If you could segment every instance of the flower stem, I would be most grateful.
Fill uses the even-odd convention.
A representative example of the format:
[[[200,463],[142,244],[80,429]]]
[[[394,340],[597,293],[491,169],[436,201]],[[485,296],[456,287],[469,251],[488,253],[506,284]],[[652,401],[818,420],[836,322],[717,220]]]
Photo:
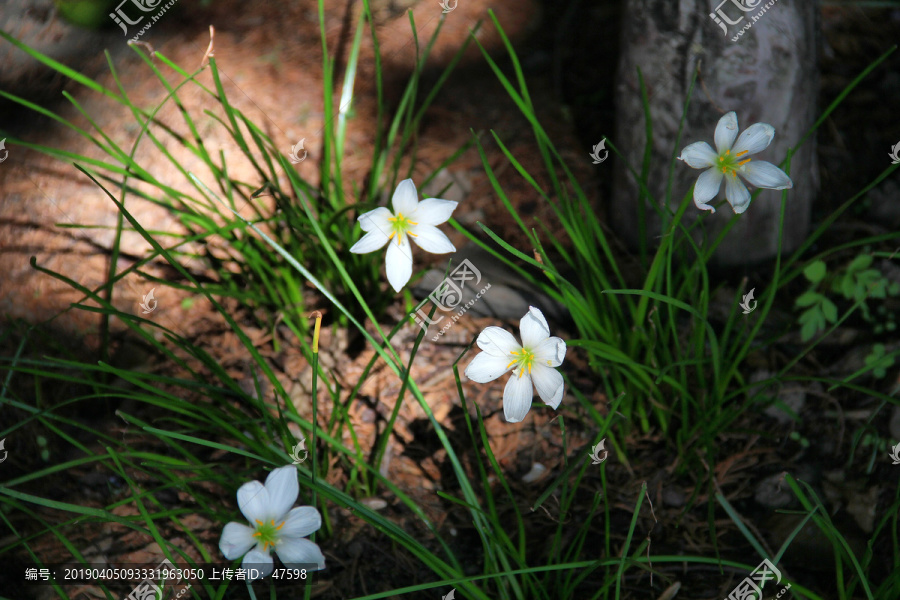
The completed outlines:
[[[315,318],[312,349],[312,418],[312,443],[309,450],[311,467],[312,489],[312,505],[316,507],[316,491],[315,487],[316,475],[316,458],[315,454],[317,446],[317,438],[316,434],[317,428],[317,393],[319,340],[322,315],[321,311],[314,311],[310,316]],[[314,539],[311,535],[310,539],[314,541]]]
[[[311,472],[312,488],[312,496],[311,505],[318,509],[315,483],[317,466],[316,463],[316,457],[317,439],[316,435],[317,425],[317,391],[318,369],[318,359],[320,332],[322,317],[321,311],[315,311],[309,316],[315,320],[312,349],[312,359],[311,363],[312,371],[312,384],[311,388],[312,402],[312,441],[309,451]],[[304,586],[304,600],[310,600],[311,596],[311,585]],[[310,541],[315,542],[315,537],[316,533],[314,530],[309,537]]]

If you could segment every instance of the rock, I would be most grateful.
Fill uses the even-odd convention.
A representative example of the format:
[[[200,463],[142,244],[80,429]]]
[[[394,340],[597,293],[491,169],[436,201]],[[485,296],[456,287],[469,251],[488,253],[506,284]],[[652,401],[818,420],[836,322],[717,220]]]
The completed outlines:
[[[900,203],[896,202],[900,194],[900,184],[889,178],[869,192],[866,197],[868,204],[868,217],[871,221],[889,229],[895,229],[900,226]]]
[[[663,503],[668,506],[678,508],[684,506],[685,502],[685,494],[681,490],[670,488],[665,488],[662,493]]]
[[[757,484],[754,496],[756,502],[765,507],[773,509],[786,507],[790,505],[794,499],[794,495],[790,488],[784,480],[784,473],[777,473],[767,477]]]
[[[471,179],[464,171],[458,171],[450,172],[447,168],[442,168],[431,181],[420,190],[420,195],[422,199],[431,198],[439,198],[456,202],[461,203],[468,197],[472,189],[472,184]]]
[[[361,500],[362,504],[375,511],[379,511],[384,509],[388,505],[386,501],[380,498],[374,497],[370,498],[366,498]]]
[[[896,441],[900,441],[900,407],[894,406],[892,409],[891,417],[889,423],[889,432],[892,439]]]
[[[542,478],[547,470],[545,466],[540,463],[534,462],[529,472],[522,477],[522,481],[526,483],[532,483]]]
[[[51,0],[5,0],[0,16],[0,29],[29,46],[55,59],[70,65],[90,56],[96,56],[102,52],[103,41],[109,39],[109,35],[80,28],[64,21]],[[18,95],[29,95],[33,93],[49,93],[48,86],[52,80],[54,89],[63,82],[61,77],[23,51],[4,41],[0,45],[0,88]],[[112,23],[107,16],[103,16]]]
[[[433,294],[444,280],[445,269],[430,269],[412,289],[413,295],[420,300],[433,295],[439,302],[438,308],[433,317],[438,327],[446,322],[445,317],[453,317],[465,314],[478,317],[492,317],[504,320],[518,320],[528,312],[529,305],[540,309],[548,319],[559,321],[565,319],[568,311],[564,307],[542,293],[495,257],[473,244],[468,244],[450,256],[451,270],[447,275],[451,281],[443,295]],[[420,315],[424,320],[432,306],[427,305],[421,309],[426,314]]]
[[[750,382],[758,385],[751,385],[750,395],[761,394],[769,396],[774,392],[777,402],[766,407],[764,414],[775,419],[782,425],[789,423],[795,418],[791,413],[799,415],[805,405],[806,390],[803,385],[793,383],[785,384],[776,390],[777,383],[771,382],[764,384],[758,383],[768,379],[774,374],[769,371],[761,370],[751,374]],[[782,403],[790,412],[778,404]]]

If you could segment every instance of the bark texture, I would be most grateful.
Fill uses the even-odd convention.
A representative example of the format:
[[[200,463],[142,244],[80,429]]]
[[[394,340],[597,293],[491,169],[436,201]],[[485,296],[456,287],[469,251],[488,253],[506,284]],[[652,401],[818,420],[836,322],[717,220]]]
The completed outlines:
[[[646,146],[645,125],[637,68],[641,69],[648,92],[653,131],[648,187],[656,203],[664,201],[673,151],[677,157],[688,143],[704,140],[714,147],[713,134],[720,116],[734,109],[741,131],[756,122],[767,122],[776,129],[773,144],[754,157],[779,165],[790,147],[795,147],[815,121],[818,86],[817,56],[819,28],[819,6],[815,0],[648,0],[628,0],[624,19],[622,48],[616,87],[617,130],[615,144],[639,174]],[[745,264],[773,257],[777,251],[781,191],[761,190],[716,252],[715,259],[719,264]],[[788,194],[782,251],[789,252],[803,241],[809,226],[811,205],[819,181],[813,134],[794,156],[788,172],[795,184]],[[617,165],[611,214],[614,226],[632,244],[638,243],[639,185],[621,162]],[[674,210],[701,172],[676,160],[670,203]],[[705,213],[707,239],[711,240],[734,215],[729,204],[723,204],[714,215]],[[686,117],[684,132],[676,149],[676,137],[690,83],[699,63],[700,71]],[[659,220],[649,203],[646,210],[648,220],[647,237],[659,236]],[[700,212],[691,206],[684,222],[699,218]],[[724,199],[724,185],[716,201]]]

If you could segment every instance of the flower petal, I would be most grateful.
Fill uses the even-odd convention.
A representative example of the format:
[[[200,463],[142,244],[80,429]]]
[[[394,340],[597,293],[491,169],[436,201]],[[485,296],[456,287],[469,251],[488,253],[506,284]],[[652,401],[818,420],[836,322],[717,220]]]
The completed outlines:
[[[548,405],[555,409],[559,406],[564,393],[564,381],[562,375],[555,369],[536,362],[532,367],[531,376],[535,387],[541,399]]]
[[[420,224],[435,226],[446,222],[451,216],[458,204],[458,202],[441,199],[429,198],[420,202],[417,207],[412,220]]]
[[[368,232],[374,230],[384,231],[386,236],[391,229],[389,220],[393,215],[390,210],[385,207],[380,207],[363,214],[358,217],[358,221],[363,231]]]
[[[279,521],[286,516],[297,499],[299,492],[299,487],[297,477],[297,468],[293,465],[288,465],[273,470],[267,477],[265,486],[269,496],[269,513],[268,518]]]
[[[740,214],[745,211],[750,202],[750,194],[746,187],[734,173],[730,173],[726,178],[726,198],[732,206],[735,213]]]
[[[764,123],[757,123],[752,125],[742,132],[736,143],[732,149],[732,154],[736,157],[743,152],[750,155],[758,153],[768,147],[774,137],[774,129],[771,125]]]
[[[779,190],[792,188],[793,184],[791,179],[783,170],[771,163],[764,161],[752,161],[743,166],[738,172],[746,181],[759,188],[774,189]]]
[[[545,340],[550,337],[549,327],[545,318],[541,311],[533,306],[529,306],[529,311],[520,321],[520,332],[522,339],[522,346],[532,350]]]
[[[492,356],[506,358],[510,356],[513,351],[519,351],[521,347],[513,336],[507,331],[499,327],[493,326],[489,326],[480,333],[477,339],[477,344],[480,349]]]
[[[379,229],[374,229],[367,233],[356,243],[350,249],[351,253],[363,254],[375,251],[381,248],[389,241],[389,236]]]
[[[520,378],[514,373],[510,378],[505,387],[503,397],[503,402],[504,416],[508,422],[513,423],[522,421],[529,411],[531,407],[533,395],[533,389],[531,377],[524,373]]]
[[[252,481],[242,485],[237,492],[237,498],[239,507],[242,513],[252,525],[257,521],[263,522],[268,519],[269,505],[269,494],[266,488],[258,481]]]
[[[283,535],[280,543],[276,546],[275,550],[279,557],[286,567],[293,569],[306,568],[312,570],[321,570],[325,568],[325,559],[318,545],[311,541],[302,537],[296,538],[290,538]],[[314,569],[309,565],[317,565]]]
[[[700,174],[694,188],[694,202],[698,209],[705,210],[716,211],[713,207],[708,205],[709,201],[716,197],[721,186],[721,182],[724,175],[719,169],[714,167],[707,170]]]
[[[535,360],[535,364],[539,363],[551,367],[557,367],[561,365],[565,357],[567,349],[565,342],[560,337],[550,337],[533,348]]]
[[[392,198],[393,214],[402,214],[407,217],[416,210],[419,203],[417,191],[414,183],[412,179],[407,179],[400,182],[395,191]]]
[[[269,553],[254,549],[246,554],[242,562],[242,568],[248,572],[247,577],[248,580],[253,580],[265,577],[272,573],[274,569],[274,561]]]
[[[707,168],[716,165],[718,157],[715,151],[711,148],[707,142],[700,141],[691,144],[684,148],[679,159],[685,162],[691,167],[696,169]]]
[[[500,357],[492,355],[486,352],[480,352],[468,365],[465,370],[465,374],[468,379],[480,383],[487,383],[496,379],[509,370],[509,365],[512,357],[508,356]]]
[[[309,506],[300,506],[292,509],[288,514],[283,527],[280,532],[282,536],[295,537],[305,537],[320,529],[322,522],[321,516],[319,512],[315,507]]]
[[[419,247],[428,252],[438,254],[448,253],[457,251],[455,247],[446,235],[434,226],[419,223],[410,227],[409,232],[412,239]]]
[[[219,544],[219,548],[224,557],[229,560],[234,560],[248,552],[258,541],[253,535],[256,530],[236,522],[229,522],[223,529],[221,538]]]
[[[411,247],[409,243],[409,236],[402,236],[402,239],[398,242],[397,238],[391,240],[388,246],[386,257],[386,272],[388,280],[395,292],[398,292],[404,287],[411,277],[413,259],[412,261]]]
[[[714,139],[719,156],[731,149],[738,134],[738,122],[735,111],[731,111],[721,117],[717,124],[714,136]]]

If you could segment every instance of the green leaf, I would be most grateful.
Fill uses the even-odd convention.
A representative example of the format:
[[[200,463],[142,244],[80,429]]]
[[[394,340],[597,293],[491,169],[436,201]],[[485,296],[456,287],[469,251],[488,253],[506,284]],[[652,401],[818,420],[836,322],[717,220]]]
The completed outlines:
[[[826,264],[822,260],[817,260],[806,267],[803,272],[804,276],[812,283],[819,283],[824,277],[826,273]]]
[[[885,299],[887,295],[887,291],[886,280],[880,280],[871,285],[869,293],[870,297],[880,299]]]
[[[817,324],[811,320],[802,325],[801,331],[801,340],[804,342],[811,340],[815,335],[818,330]]]
[[[853,260],[847,268],[848,272],[852,272],[868,268],[871,264],[873,260],[873,256],[867,254],[858,256]]]
[[[823,330],[825,329],[827,325],[826,320],[824,315],[821,311],[816,314],[817,319],[818,327],[819,330]]]
[[[801,325],[817,319],[816,315],[820,312],[821,308],[817,305],[803,312],[799,317],[798,321]]]
[[[814,305],[819,303],[824,297],[823,295],[816,292],[812,290],[809,290],[797,298],[795,305],[799,307],[805,307]]]
[[[821,306],[822,310],[822,313],[827,321],[833,323],[837,322],[837,308],[835,304],[826,298],[824,298]]]
[[[848,275],[843,278],[841,282],[841,293],[848,299],[853,299],[854,295],[854,285],[852,277]]]

